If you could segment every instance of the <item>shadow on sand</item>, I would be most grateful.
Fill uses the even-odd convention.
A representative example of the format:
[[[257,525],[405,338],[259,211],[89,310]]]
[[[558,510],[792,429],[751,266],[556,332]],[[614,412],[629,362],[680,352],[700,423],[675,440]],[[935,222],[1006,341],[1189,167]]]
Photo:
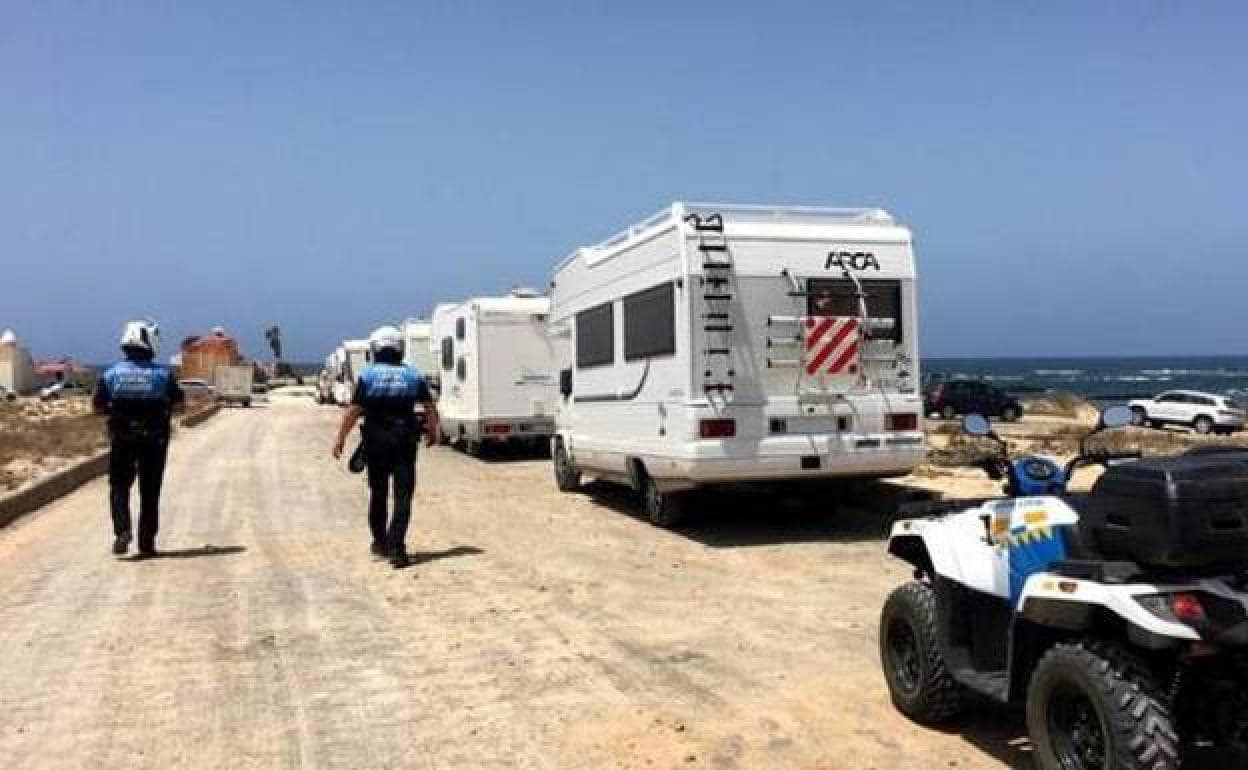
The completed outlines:
[[[1024,711],[1021,707],[1009,707],[994,703],[971,699],[962,717],[942,730],[947,734],[960,737],[975,748],[1013,770],[1034,770],[1033,749],[1027,734]]]
[[[794,485],[735,485],[695,491],[686,499],[688,518],[675,530],[680,534],[710,547],[727,548],[810,542],[868,542],[885,540],[893,521],[915,515],[910,507],[933,499],[931,491],[898,483],[871,481],[843,481]],[[598,506],[644,521],[645,516],[639,495],[621,485],[606,483],[589,483],[583,489]]]
[[[985,754],[994,758],[1012,770],[1035,770],[1033,748],[1027,732],[1023,707],[1006,707],[993,703],[972,701],[961,719],[944,730],[947,734],[958,736]],[[1204,749],[1188,749],[1182,765],[1185,770],[1225,770],[1248,767],[1248,757],[1232,752]]]
[[[530,442],[512,442],[486,443],[481,446],[475,456],[452,445],[442,445],[441,450],[457,452],[467,457],[491,464],[540,460],[548,460],[550,456],[549,445],[546,441]]]
[[[423,565],[444,559],[484,554],[484,550],[474,546],[456,546],[451,548],[438,551],[417,551],[408,553],[409,561],[407,568]]]
[[[241,553],[247,550],[245,546],[238,545],[218,546],[208,544],[197,548],[175,549],[158,549],[154,555],[145,556],[137,553],[118,559],[122,561],[134,562],[169,559],[182,559],[212,556],[223,556]]]

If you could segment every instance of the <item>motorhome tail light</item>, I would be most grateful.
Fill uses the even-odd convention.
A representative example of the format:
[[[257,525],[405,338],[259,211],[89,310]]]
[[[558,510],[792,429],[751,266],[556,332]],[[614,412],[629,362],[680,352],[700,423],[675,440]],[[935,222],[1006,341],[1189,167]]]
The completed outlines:
[[[731,438],[735,436],[735,419],[729,418],[702,419],[699,424],[699,434],[701,438]]]
[[[485,433],[491,435],[505,435],[511,433],[511,426],[507,424],[487,424],[485,427]]]
[[[888,424],[889,430],[896,431],[914,431],[918,429],[918,421],[917,414],[913,413],[903,413],[901,414],[892,414],[888,415]]]

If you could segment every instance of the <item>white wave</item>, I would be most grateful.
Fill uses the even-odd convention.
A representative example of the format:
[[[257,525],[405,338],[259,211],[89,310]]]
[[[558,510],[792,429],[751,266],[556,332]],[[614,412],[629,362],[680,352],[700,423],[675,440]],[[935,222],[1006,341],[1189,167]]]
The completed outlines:
[[[1248,377],[1248,371],[1232,369],[1174,369],[1164,368],[1162,369],[1146,369],[1140,370],[1142,374],[1192,377]]]

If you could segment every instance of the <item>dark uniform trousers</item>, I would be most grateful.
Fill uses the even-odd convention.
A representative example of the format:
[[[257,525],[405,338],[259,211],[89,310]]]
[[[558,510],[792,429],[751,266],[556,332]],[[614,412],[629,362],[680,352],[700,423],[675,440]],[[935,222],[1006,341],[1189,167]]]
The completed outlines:
[[[392,547],[404,545],[411,516],[412,497],[414,493],[418,445],[417,436],[409,426],[370,425],[366,424],[364,430],[368,480],[370,489],[369,512],[369,525],[375,541]],[[387,528],[389,489],[393,479],[394,504],[392,517]]]
[[[111,445],[109,467],[110,503],[114,534],[118,536],[131,531],[130,492],[137,475],[140,499],[138,538],[140,548],[152,547],[159,528],[159,501],[168,448],[168,437],[125,438],[115,435]]]

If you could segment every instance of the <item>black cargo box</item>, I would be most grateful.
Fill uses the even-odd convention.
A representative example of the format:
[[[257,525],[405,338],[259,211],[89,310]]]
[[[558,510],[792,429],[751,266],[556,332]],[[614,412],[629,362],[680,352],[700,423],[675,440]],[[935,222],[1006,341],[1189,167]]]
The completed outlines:
[[[1188,569],[1201,572],[1248,570],[1248,453],[1230,452],[1147,459],[1110,466],[1092,488],[1091,493],[1078,499],[1083,539],[1105,558],[1131,560],[1143,566],[1165,569]]]

